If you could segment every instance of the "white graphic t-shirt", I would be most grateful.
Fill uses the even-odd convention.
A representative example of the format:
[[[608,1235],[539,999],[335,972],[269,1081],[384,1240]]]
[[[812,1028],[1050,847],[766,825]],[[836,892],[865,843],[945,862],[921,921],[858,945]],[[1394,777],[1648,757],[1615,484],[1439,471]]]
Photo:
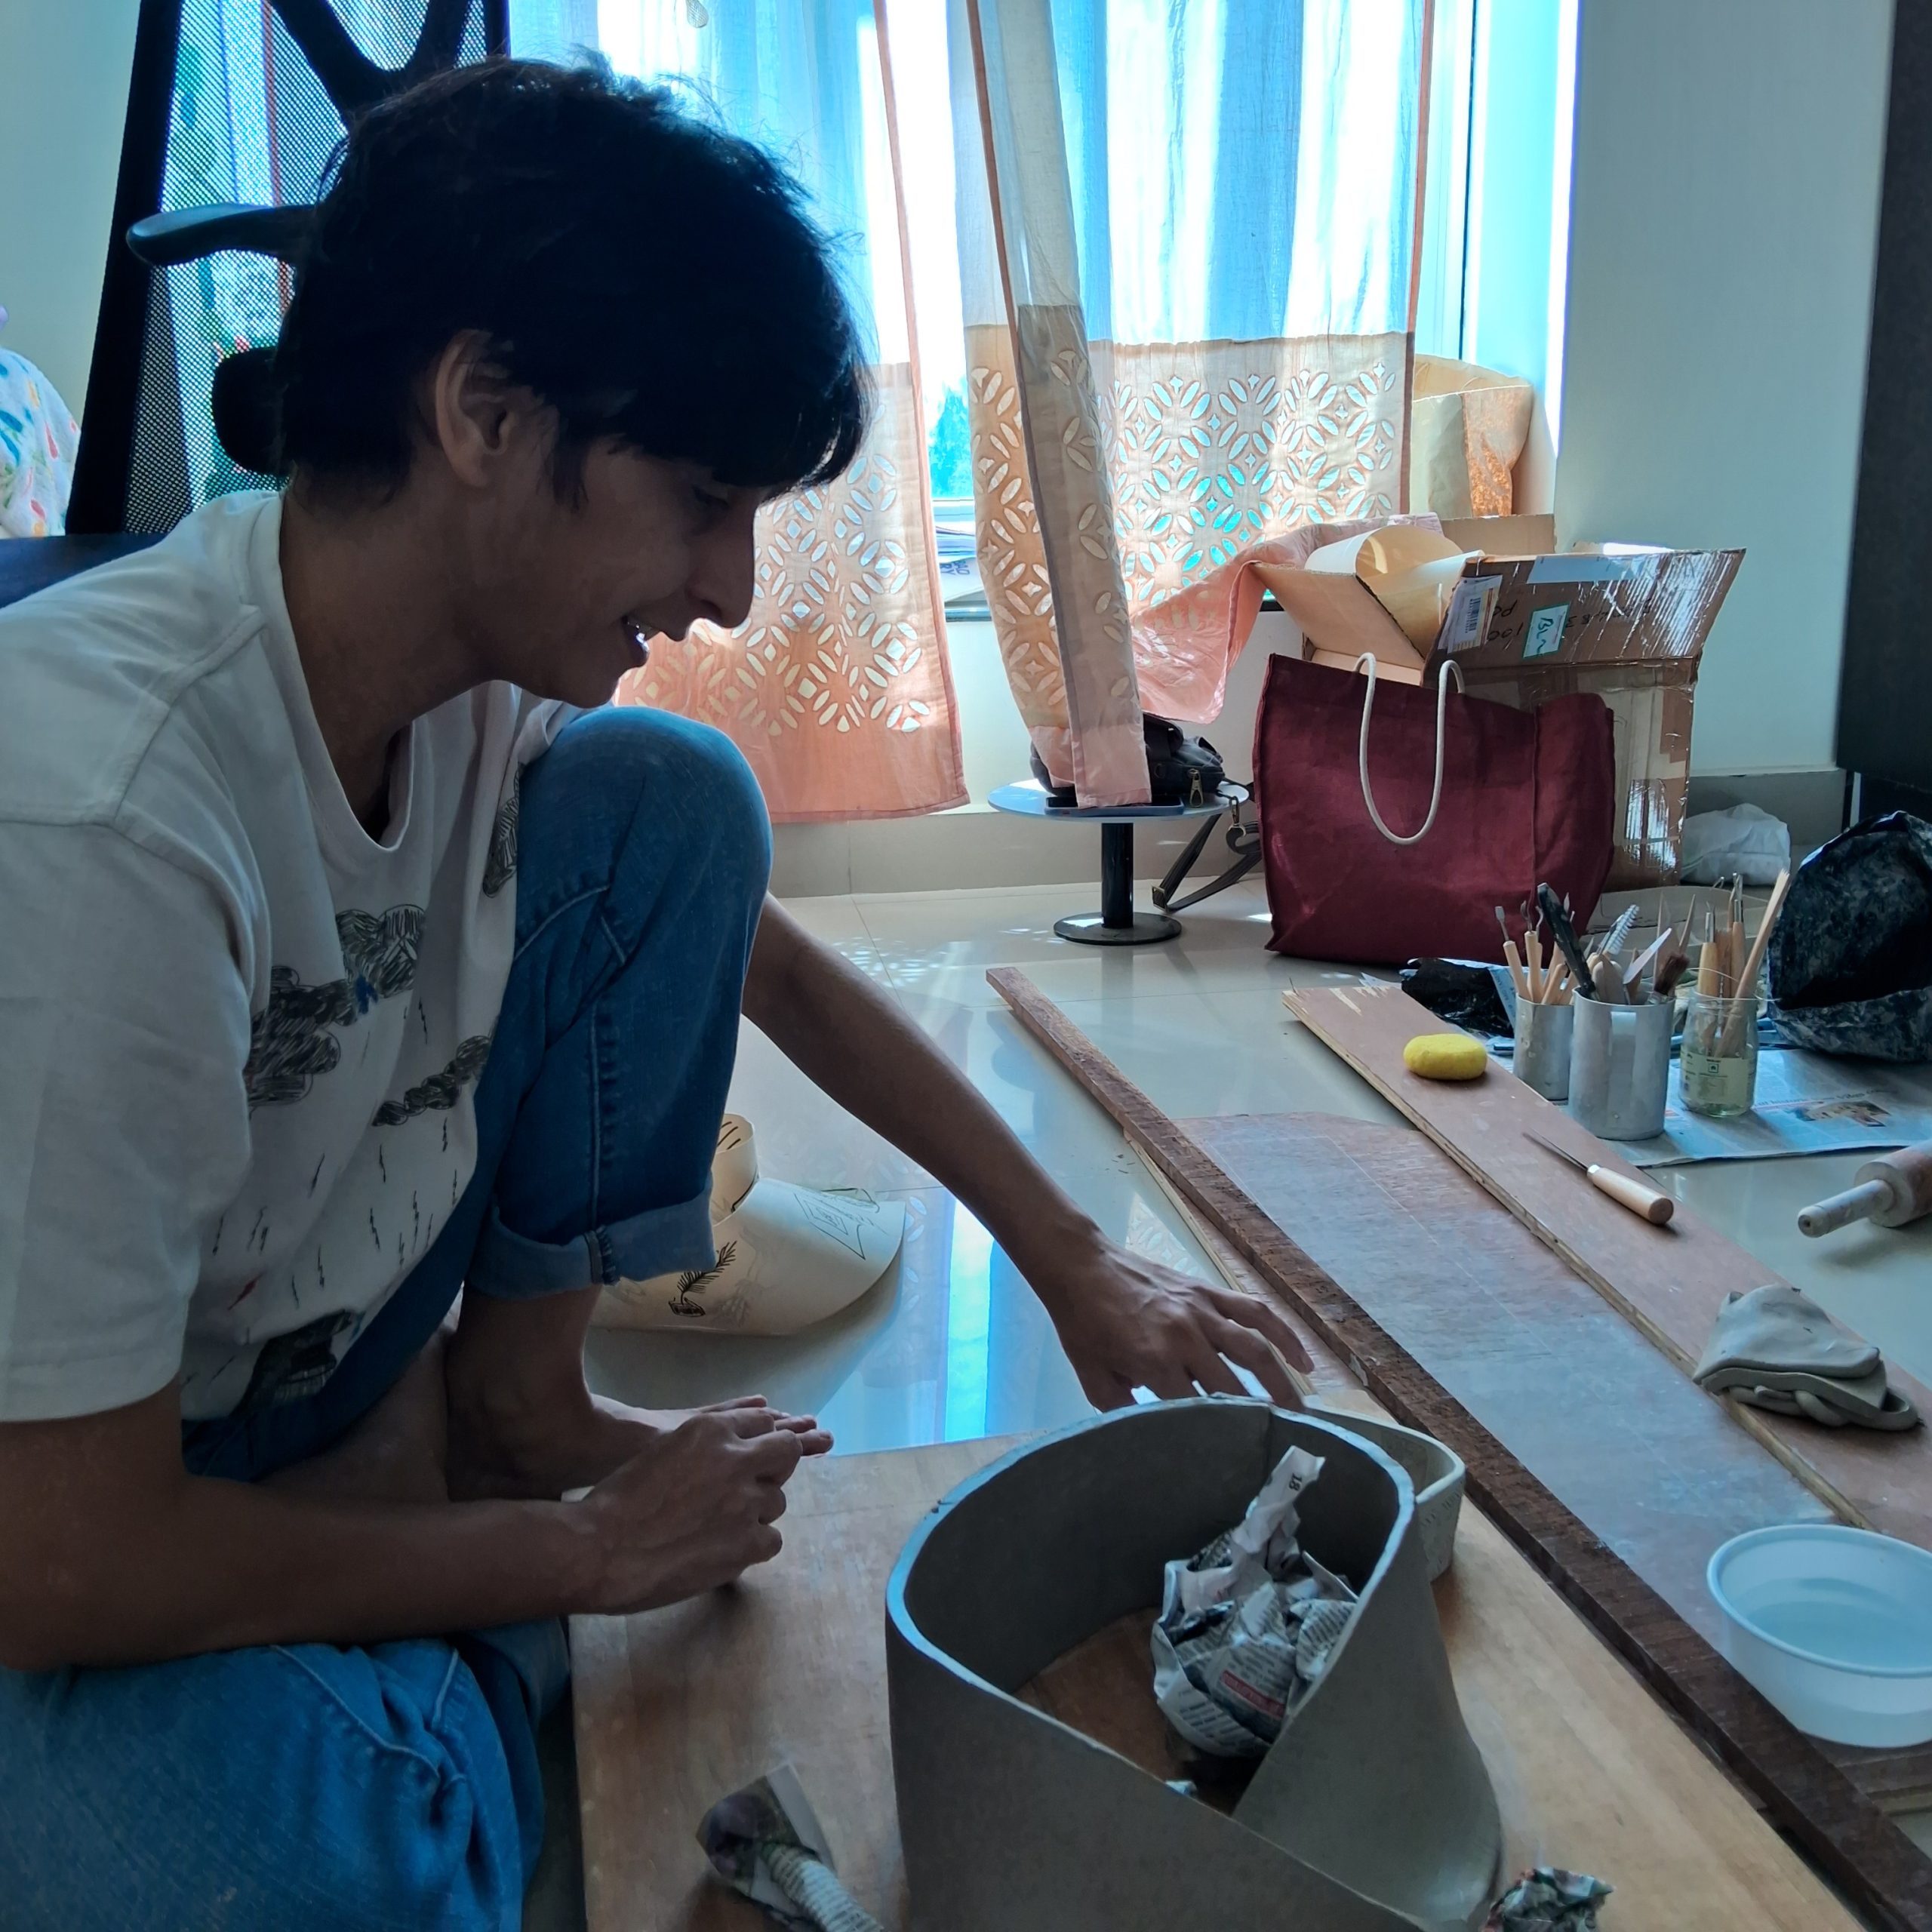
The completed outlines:
[[[249,494],[210,503],[157,546],[0,611],[0,1420],[90,1414],[148,1396],[179,1374],[184,1417],[213,1418],[313,1392],[443,1226],[475,1167],[474,1089],[494,1030],[513,950],[519,775],[570,712],[500,684],[482,687],[417,720],[396,749],[383,836],[371,838],[349,808],[316,724],[281,594],[278,497]]]

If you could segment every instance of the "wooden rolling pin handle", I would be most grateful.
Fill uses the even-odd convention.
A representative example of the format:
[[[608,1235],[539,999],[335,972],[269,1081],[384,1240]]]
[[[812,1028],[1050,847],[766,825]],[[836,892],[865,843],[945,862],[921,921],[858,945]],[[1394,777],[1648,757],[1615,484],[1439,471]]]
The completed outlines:
[[[1638,1180],[1594,1163],[1587,1170],[1588,1179],[1601,1193],[1654,1226],[1663,1226],[1672,1219],[1674,1198]]]
[[[1820,1238],[1859,1220],[1869,1217],[1890,1205],[1893,1190],[1887,1180],[1878,1179],[1865,1182],[1800,1211],[1797,1225],[1804,1235]]]
[[[1889,1188],[1890,1198],[1872,1212],[1872,1218],[1884,1226],[1898,1227],[1932,1213],[1932,1143],[1921,1143],[1880,1155],[1860,1166],[1854,1177],[1858,1183],[1883,1183]]]

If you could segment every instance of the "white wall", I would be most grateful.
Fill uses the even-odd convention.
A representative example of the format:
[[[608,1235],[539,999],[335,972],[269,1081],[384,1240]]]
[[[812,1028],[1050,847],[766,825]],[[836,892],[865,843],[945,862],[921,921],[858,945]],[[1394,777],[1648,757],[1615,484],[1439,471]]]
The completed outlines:
[[[6,0],[0,7],[0,303],[11,314],[0,343],[39,365],[78,416],[82,408],[109,238],[137,10],[137,0]]]
[[[1701,774],[1816,768],[1831,765],[1887,98],[1891,0],[1583,0],[1578,50],[1562,428],[1555,492],[1560,541],[1591,537],[1746,549],[1747,556],[1706,650],[1697,703],[1692,769]]]

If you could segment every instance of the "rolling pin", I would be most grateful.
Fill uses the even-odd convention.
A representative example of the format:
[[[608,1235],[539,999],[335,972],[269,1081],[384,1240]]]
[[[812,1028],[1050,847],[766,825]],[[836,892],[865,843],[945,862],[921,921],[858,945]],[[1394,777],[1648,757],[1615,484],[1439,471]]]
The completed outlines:
[[[1801,1211],[1797,1219],[1800,1230],[1807,1236],[1820,1237],[1860,1219],[1869,1219],[1884,1227],[1898,1227],[1932,1212],[1932,1140],[1878,1156],[1858,1168],[1854,1187]]]

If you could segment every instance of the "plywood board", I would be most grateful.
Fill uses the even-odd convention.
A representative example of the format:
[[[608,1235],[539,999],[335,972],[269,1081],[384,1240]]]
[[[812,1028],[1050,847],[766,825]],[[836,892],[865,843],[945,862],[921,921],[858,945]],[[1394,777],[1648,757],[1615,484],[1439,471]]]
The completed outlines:
[[[1283,995],[1288,1010],[1473,1177],[1686,1374],[1701,1355],[1726,1297],[1781,1278],[1680,1204],[1669,1226],[1655,1229],[1610,1201],[1526,1135],[1534,1131],[1584,1158],[1635,1174],[1615,1152],[1494,1062],[1484,1078],[1462,1084],[1421,1080],[1402,1065],[1402,1047],[1417,1034],[1456,1032],[1394,986],[1309,988]],[[1932,1429],[1898,1435],[1850,1428],[1835,1429],[1731,1404],[1738,1422],[1845,1519],[1932,1548]],[[1894,1383],[1922,1410],[1932,1413],[1932,1393],[1894,1367]]]
[[[1512,1216],[1423,1136],[1404,1126],[1308,1114],[1191,1119],[1178,1124],[1278,1226],[1596,1534],[1707,1638],[1718,1638],[1721,1623],[1705,1585],[1705,1564],[1719,1544],[1741,1531],[1777,1522],[1832,1520],[1830,1511]]]
[[[1433,1435],[1458,1453],[1468,1469],[1468,1494],[1514,1546],[1736,1777],[1876,1924],[1932,1929],[1932,1864],[1892,1820],[1731,1669],[1709,1644],[1325,1271],[1019,971],[996,967],[986,977],[1021,1023],[1254,1269],[1270,1291],[1337,1353],[1398,1422]]]
[[[756,1910],[712,1881],[692,1834],[714,1799],[787,1758],[798,1767],[854,1894],[893,1932],[909,1926],[891,1788],[883,1635],[884,1580],[918,1517],[941,1494],[1010,1445],[997,1439],[808,1463],[794,1478],[785,1552],[731,1591],[636,1618],[574,1620],[572,1634],[589,1932],[753,1932],[765,1923]],[[1472,1512],[1466,1514],[1454,1569],[1437,1592],[1459,1694],[1499,1791],[1512,1857],[1583,1865],[1617,1886],[1612,1925],[1695,1925],[1700,1932],[1849,1932],[1854,1923],[1798,1858],[1496,1531]],[[1122,1742],[1143,1755],[1155,1738],[1145,1644],[1115,1632],[1092,1658],[1076,1654],[1037,1680],[1034,1699],[1100,1730],[1137,1715]]]

